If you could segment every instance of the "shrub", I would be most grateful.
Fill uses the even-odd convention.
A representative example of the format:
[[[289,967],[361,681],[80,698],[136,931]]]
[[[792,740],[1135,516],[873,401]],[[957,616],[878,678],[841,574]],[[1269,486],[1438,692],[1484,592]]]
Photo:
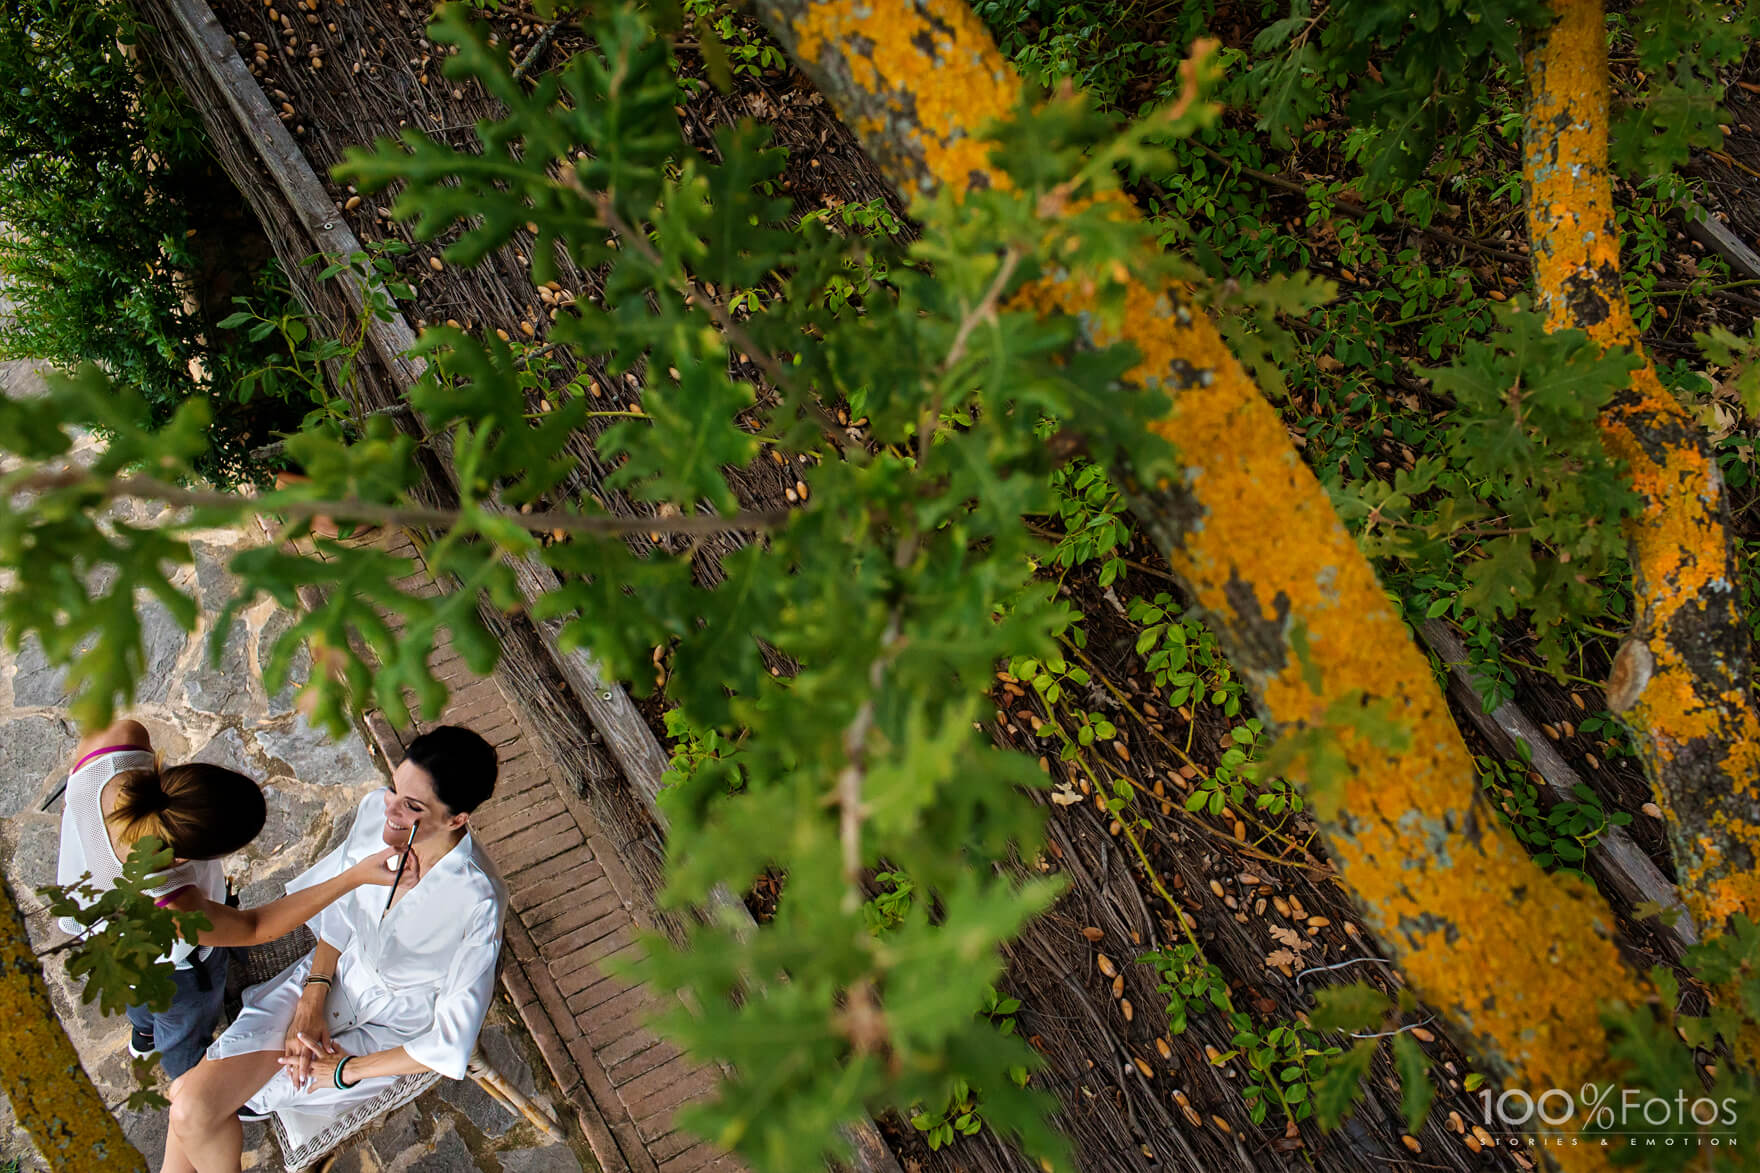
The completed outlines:
[[[201,396],[211,400],[210,449],[196,470],[221,487],[260,477],[247,455],[272,429],[296,427],[306,405],[272,401],[241,405],[231,393],[238,376],[270,359],[265,345],[214,325],[235,293],[285,301],[286,293],[274,286],[266,246],[244,202],[208,155],[199,127],[177,92],[132,59],[137,23],[125,6],[109,0],[20,0],[0,6],[0,280],[14,306],[13,319],[0,334],[0,356],[70,366],[90,360],[143,395],[155,427],[168,422],[179,401]]]

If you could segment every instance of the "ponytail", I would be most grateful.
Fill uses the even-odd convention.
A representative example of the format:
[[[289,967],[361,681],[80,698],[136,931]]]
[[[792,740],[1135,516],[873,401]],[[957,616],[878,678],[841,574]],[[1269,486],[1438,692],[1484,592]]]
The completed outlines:
[[[266,820],[266,804],[258,786],[248,778],[226,768],[200,763],[161,768],[156,757],[155,767],[120,773],[118,796],[106,820],[122,846],[131,847],[140,839],[151,835],[171,847],[175,856],[182,859],[212,859],[232,853],[254,840]]]

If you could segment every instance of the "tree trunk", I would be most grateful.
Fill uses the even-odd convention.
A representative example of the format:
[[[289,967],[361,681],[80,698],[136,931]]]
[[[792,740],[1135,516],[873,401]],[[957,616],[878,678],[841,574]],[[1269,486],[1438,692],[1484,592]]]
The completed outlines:
[[[1628,723],[1662,811],[1684,901],[1703,930],[1714,934],[1734,912],[1760,921],[1760,726],[1750,688],[1750,639],[1741,614],[1726,492],[1705,432],[1663,386],[1643,349],[1621,284],[1619,238],[1607,161],[1609,94],[1603,9],[1600,0],[1559,0],[1556,22],[1536,37],[1526,59],[1528,88],[1524,120],[1524,182],[1538,297],[1550,330],[1581,329],[1602,347],[1639,354],[1645,361],[1600,421],[1607,451],[1628,463],[1631,482],[1644,504],[1630,532],[1636,614],[1632,631],[1619,650],[1608,686],[1608,705]]]
[[[0,1054],[7,1056],[0,1064],[0,1084],[20,1124],[52,1171],[70,1173],[145,1173],[148,1164],[124,1134],[89,1077],[57,1017],[10,885],[0,876]]]

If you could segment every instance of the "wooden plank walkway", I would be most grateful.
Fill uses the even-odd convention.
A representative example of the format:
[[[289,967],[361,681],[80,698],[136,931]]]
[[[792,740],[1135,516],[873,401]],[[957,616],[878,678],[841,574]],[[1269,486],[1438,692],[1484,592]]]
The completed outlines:
[[[493,677],[475,678],[443,633],[427,661],[452,694],[439,720],[399,731],[377,711],[365,715],[371,742],[390,768],[401,762],[407,742],[431,725],[467,725],[496,746],[500,770],[494,794],[472,817],[474,832],[504,875],[510,898],[501,982],[569,1102],[604,1173],[744,1173],[736,1159],[672,1125],[677,1109],[712,1090],[718,1074],[712,1066],[694,1062],[642,1024],[664,996],[607,971],[609,963],[639,956],[642,896],[572,784],[542,752]],[[399,584],[408,591],[428,596],[440,593],[411,537],[400,531],[370,535],[358,541],[422,564],[425,570]],[[309,539],[298,544],[308,557],[313,551]]]

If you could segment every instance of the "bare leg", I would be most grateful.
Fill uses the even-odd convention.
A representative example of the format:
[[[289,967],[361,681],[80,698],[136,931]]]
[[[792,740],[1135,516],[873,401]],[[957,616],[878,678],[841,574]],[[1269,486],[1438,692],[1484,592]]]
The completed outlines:
[[[196,1173],[195,1167],[184,1152],[175,1130],[168,1127],[164,1154],[161,1167],[161,1173]],[[182,1093],[182,1089],[188,1075],[173,1080],[167,1091],[168,1098],[175,1103]]]
[[[165,1159],[160,1173],[240,1173],[242,1149],[242,1126],[234,1113],[278,1072],[281,1050],[249,1053],[221,1060],[204,1060],[172,1084],[170,1116]]]

